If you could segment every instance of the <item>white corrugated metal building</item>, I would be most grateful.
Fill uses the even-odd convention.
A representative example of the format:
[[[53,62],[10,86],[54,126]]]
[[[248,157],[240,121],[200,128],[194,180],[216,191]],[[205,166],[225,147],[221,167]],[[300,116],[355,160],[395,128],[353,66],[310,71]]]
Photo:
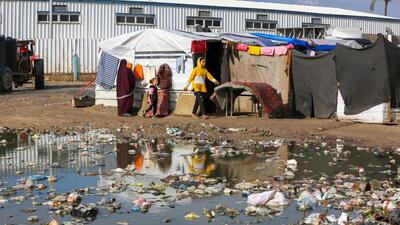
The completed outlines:
[[[50,5],[48,0],[0,0],[0,34],[21,39],[35,39],[37,43],[37,53],[45,59],[45,73],[72,73],[72,54],[78,54],[80,64],[80,73],[92,73],[96,71],[99,41],[126,33],[150,28],[167,29],[175,29],[193,31],[193,24],[205,24],[215,33],[229,32],[234,33],[263,32],[268,33],[275,33],[277,28],[286,28],[310,26],[340,27],[360,27],[367,34],[385,33],[389,27],[395,35],[400,35],[400,19],[382,16],[374,14],[335,8],[244,1],[226,0],[68,0],[53,0],[53,24],[49,23]]]

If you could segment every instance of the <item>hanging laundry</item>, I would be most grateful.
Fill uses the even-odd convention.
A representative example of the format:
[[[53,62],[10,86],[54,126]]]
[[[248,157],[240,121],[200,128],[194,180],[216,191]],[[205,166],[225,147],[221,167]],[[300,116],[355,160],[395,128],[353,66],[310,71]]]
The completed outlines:
[[[194,53],[206,53],[207,49],[207,45],[205,40],[194,40],[193,42],[192,40],[191,52]]]
[[[135,84],[136,84],[136,87],[141,88],[147,88],[147,87],[149,84],[151,79],[156,77],[156,67],[152,66],[144,66],[143,69],[143,79],[137,80]]]
[[[127,63],[127,66],[126,66],[129,70],[133,71],[133,67],[132,63]]]
[[[105,52],[102,52],[100,58],[98,69],[97,71],[96,82],[98,84],[102,87],[109,90],[113,88],[115,83],[116,76],[119,64],[119,59]]]
[[[288,51],[288,47],[286,46],[277,46],[279,47],[275,47],[275,55],[279,56],[284,55],[286,55]]]
[[[176,72],[179,73],[182,71],[182,73],[185,73],[185,65],[186,57],[184,56],[182,56],[176,59]]]
[[[237,45],[237,50],[240,51],[247,51],[248,49],[248,45],[240,43]]]
[[[262,47],[261,50],[261,55],[270,56],[274,56],[275,51],[275,47]]]
[[[143,66],[140,64],[136,64],[134,68],[134,76],[136,80],[140,80],[144,78],[143,70]]]
[[[261,47],[255,46],[249,46],[248,51],[249,54],[251,55],[260,56],[261,54]]]

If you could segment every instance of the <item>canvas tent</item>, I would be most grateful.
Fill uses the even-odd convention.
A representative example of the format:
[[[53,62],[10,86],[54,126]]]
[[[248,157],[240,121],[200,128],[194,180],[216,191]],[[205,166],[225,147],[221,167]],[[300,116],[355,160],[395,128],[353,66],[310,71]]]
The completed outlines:
[[[289,51],[287,55],[277,56],[269,57],[271,56],[256,56],[248,54],[247,52],[237,51],[232,46],[228,53],[230,76],[230,81],[262,83],[266,83],[275,88],[282,99],[283,105],[287,107],[289,102],[290,82],[290,69],[291,51]]]
[[[318,56],[307,56],[295,50],[293,52],[292,67],[293,82],[296,110],[302,113],[303,116],[307,117],[311,117],[312,115],[317,118],[329,118],[334,115],[336,108],[337,88],[335,64],[335,53],[334,51]]]
[[[141,64],[143,68],[145,79],[140,81],[136,81],[135,96],[134,95],[135,103],[134,107],[140,107],[142,104],[141,100],[149,81],[154,75],[159,66],[166,63],[170,66],[173,72],[173,92],[170,97],[171,104],[172,108],[176,102],[177,93],[183,90],[183,88],[193,68],[193,63],[191,49],[192,40],[219,41],[218,37],[212,34],[206,35],[199,35],[191,33],[154,29],[147,29],[118,36],[104,41],[99,44],[100,51],[104,51],[112,55],[121,59],[125,59],[134,64]],[[107,106],[116,106],[116,87],[108,91],[96,84],[96,105],[101,104]],[[176,69],[177,61],[179,57],[185,57],[185,70],[178,73]]]
[[[339,88],[344,100],[346,106],[344,112],[348,115],[354,115],[380,104],[385,103],[391,103],[393,107],[399,107],[400,85],[400,67],[399,63],[400,53],[400,49],[395,46],[388,41],[380,34],[378,38],[372,45],[362,49],[354,49],[342,45],[338,45],[337,50],[337,79],[339,83]]]

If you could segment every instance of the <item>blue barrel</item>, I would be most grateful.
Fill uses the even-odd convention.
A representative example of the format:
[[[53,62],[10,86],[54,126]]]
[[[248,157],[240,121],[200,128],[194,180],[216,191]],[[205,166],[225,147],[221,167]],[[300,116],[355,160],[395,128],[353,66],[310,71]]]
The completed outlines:
[[[73,66],[72,64],[73,74],[73,81],[77,81],[78,79],[79,62],[79,58],[77,54],[74,54],[72,58],[72,62]]]

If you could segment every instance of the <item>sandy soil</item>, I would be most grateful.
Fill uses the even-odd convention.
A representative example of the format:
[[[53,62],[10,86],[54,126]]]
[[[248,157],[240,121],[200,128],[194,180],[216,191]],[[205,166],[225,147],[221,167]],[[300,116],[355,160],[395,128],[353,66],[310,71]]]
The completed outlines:
[[[72,95],[81,87],[83,83],[51,83],[46,90],[36,91],[31,87],[25,87],[6,94],[0,94],[0,126],[19,129],[30,129],[43,132],[53,130],[59,133],[70,131],[80,131],[92,128],[107,128],[123,136],[129,136],[135,133],[144,137],[166,137],[165,127],[178,127],[184,130],[187,136],[197,137],[200,131],[205,131],[209,139],[228,139],[240,142],[242,140],[269,140],[277,138],[283,138],[296,141],[312,141],[319,140],[334,141],[337,137],[368,147],[381,147],[400,148],[400,125],[386,125],[360,124],[348,122],[339,122],[331,120],[307,119],[264,119],[251,116],[241,116],[232,118],[220,117],[212,117],[207,120],[198,120],[187,117],[173,116],[158,119],[144,119],[140,117],[125,118],[116,116],[116,108],[99,106],[84,108],[72,108],[70,100]],[[246,128],[237,132],[230,132],[225,128]]]

